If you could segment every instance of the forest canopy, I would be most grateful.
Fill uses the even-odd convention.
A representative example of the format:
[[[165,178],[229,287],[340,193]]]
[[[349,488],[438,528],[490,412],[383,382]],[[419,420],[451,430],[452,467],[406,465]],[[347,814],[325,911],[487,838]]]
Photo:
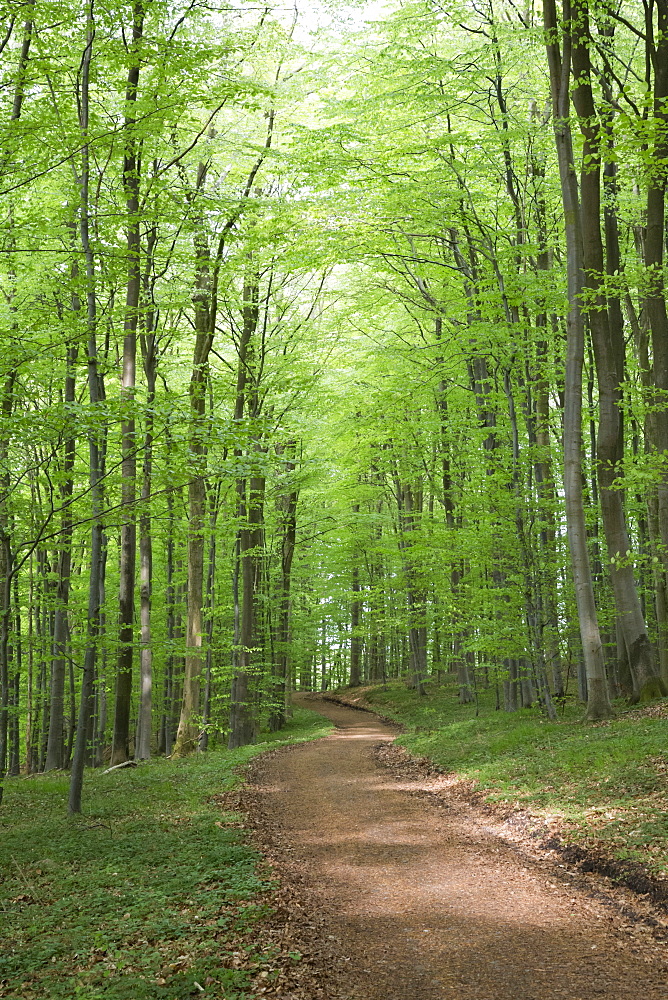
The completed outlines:
[[[262,725],[281,729],[292,691],[403,678],[417,690],[447,683],[465,704],[480,686],[495,688],[498,708],[509,712],[537,702],[551,719],[559,700],[576,692],[589,719],[607,718],[620,695],[634,702],[668,694],[668,320],[665,279],[668,142],[668,0],[453,0],[283,9],[232,2],[0,2],[0,318],[1,326],[0,508],[0,776],[71,767],[70,811],[80,812],[83,767],[251,743]]]

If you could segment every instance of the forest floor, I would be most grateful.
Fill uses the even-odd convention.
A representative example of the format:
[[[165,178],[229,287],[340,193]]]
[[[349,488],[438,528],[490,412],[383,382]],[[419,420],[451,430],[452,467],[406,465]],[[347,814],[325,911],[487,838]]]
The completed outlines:
[[[239,785],[249,760],[271,747],[318,738],[332,729],[322,716],[299,709],[281,733],[263,734],[263,742],[231,751],[221,747],[181,759],[154,758],[135,767],[111,771],[87,769],[82,816],[66,818],[69,774],[59,771],[8,778],[0,815],[0,997],[9,1000],[188,1000],[200,996],[214,1000],[250,1000],[261,995],[266,983],[284,978],[300,963],[288,940],[264,924],[274,886],[266,865],[250,844],[237,814],[221,810],[221,799]]]
[[[329,737],[296,747],[281,748],[253,759],[244,791],[232,793],[254,829],[255,842],[268,859],[280,884],[271,903],[274,935],[290,942],[295,968],[260,988],[260,994],[292,1000],[584,1000],[594,996],[612,1000],[665,1000],[668,995],[668,921],[665,909],[601,876],[584,873],[562,855],[523,832],[480,802],[449,792],[447,777],[392,744],[398,729],[375,716],[311,695],[299,695],[296,702],[327,717],[337,728]]]

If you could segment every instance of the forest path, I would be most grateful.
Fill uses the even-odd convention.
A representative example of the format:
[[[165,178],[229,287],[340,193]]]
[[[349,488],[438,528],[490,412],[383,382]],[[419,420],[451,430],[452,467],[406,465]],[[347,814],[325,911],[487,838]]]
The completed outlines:
[[[496,836],[468,823],[457,803],[443,807],[411,792],[411,782],[398,780],[374,759],[374,747],[395,737],[395,731],[374,716],[309,696],[296,696],[298,702],[331,720],[337,729],[330,737],[258,758],[253,779],[255,807],[250,810],[260,838],[284,881],[293,875],[305,907],[325,940],[334,943],[329,970],[323,965],[323,997],[370,1000],[589,1000],[593,997],[609,1000],[667,1000],[667,972],[648,962],[652,954],[633,938],[625,942],[608,926],[609,912],[568,885],[554,885],[548,874]]]

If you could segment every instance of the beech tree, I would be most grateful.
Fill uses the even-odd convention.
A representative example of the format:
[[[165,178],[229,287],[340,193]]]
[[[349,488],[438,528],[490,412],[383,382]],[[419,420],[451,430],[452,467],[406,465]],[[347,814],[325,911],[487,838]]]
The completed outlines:
[[[72,766],[70,811],[80,811],[85,765],[244,744],[286,721],[292,689],[404,679],[418,690],[444,683],[466,705],[487,685],[507,712],[535,704],[552,719],[575,666],[587,717],[604,718],[621,692],[632,701],[664,695],[668,681],[668,524],[664,253],[668,10],[663,0],[638,5],[589,0],[522,8],[506,0],[469,4],[397,3],[364,28],[334,22],[315,37],[279,12],[118,0],[106,7],[33,2],[8,15],[0,39],[0,154],[2,169],[0,508],[0,773]]]

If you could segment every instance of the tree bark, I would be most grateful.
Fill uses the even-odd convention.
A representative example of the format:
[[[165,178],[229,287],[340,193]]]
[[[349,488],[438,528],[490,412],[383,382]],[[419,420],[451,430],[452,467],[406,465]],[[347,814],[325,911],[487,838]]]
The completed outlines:
[[[196,290],[193,298],[196,334],[189,390],[190,413],[188,506],[189,512],[187,570],[187,611],[185,668],[181,709],[173,756],[183,756],[197,749],[200,730],[200,688],[203,665],[202,648],[202,626],[206,509],[207,420],[206,415],[206,394],[209,378],[209,356],[214,340],[217,309],[217,280],[224,247],[224,234],[220,239],[216,258],[212,265],[208,241],[201,228],[194,240],[196,255]],[[203,186],[206,176],[206,166],[201,163],[198,172],[197,191]]]
[[[582,488],[582,453],[581,432],[582,396],[582,371],[584,360],[584,325],[580,306],[583,284],[582,261],[582,237],[579,200],[574,164],[570,120],[570,101],[569,80],[571,59],[570,16],[569,0],[564,2],[563,60],[560,45],[555,0],[544,0],[544,19],[553,111],[554,130],[565,222],[569,311],[567,322],[566,380],[564,394],[564,487],[568,537],[574,581],[577,610],[588,688],[587,719],[609,718],[612,714],[609,697],[588,552]]]
[[[403,569],[406,582],[406,594],[409,623],[409,645],[411,665],[411,685],[419,695],[425,695],[424,682],[427,671],[426,591],[415,559],[410,550],[415,544],[415,534],[422,511],[422,490],[413,488],[410,484],[401,482],[398,469],[395,469],[395,486],[399,523],[399,549],[402,556]]]
[[[212,685],[214,617],[216,572],[217,532],[216,524],[220,497],[220,483],[211,500],[209,514],[209,534],[206,581],[205,607],[207,612],[206,633],[207,646],[206,648],[204,698],[202,709],[202,725],[199,740],[199,749],[202,753],[207,750],[209,745],[209,730],[211,726],[212,708]]]
[[[252,743],[255,738],[255,719],[251,696],[251,669],[255,653],[261,645],[256,630],[256,603],[262,572],[263,544],[263,516],[265,481],[263,476],[251,476],[249,483],[247,501],[243,508],[246,514],[244,526],[240,530],[240,551],[242,582],[242,596],[238,651],[238,666],[233,679],[230,718],[230,729],[228,748],[232,749]]]
[[[655,36],[649,29],[646,33],[646,62],[654,71],[653,110],[656,140],[651,155],[647,196],[646,221],[642,242],[646,280],[644,308],[651,332],[653,363],[653,377],[655,393],[649,395],[654,407],[650,420],[654,446],[659,453],[668,453],[668,317],[664,274],[665,230],[666,223],[665,200],[667,178],[666,165],[668,161],[668,0],[656,0],[657,28]],[[668,473],[663,472],[658,485],[656,512],[661,543],[658,553],[663,571],[663,578],[657,581],[659,589],[657,609],[663,611],[668,584]],[[668,653],[664,647],[663,660],[668,665]],[[668,644],[665,628],[661,637]],[[651,7],[648,13],[651,28]]]
[[[140,699],[135,747],[135,760],[149,759],[151,755],[152,691],[153,681],[152,658],[151,613],[153,552],[150,506],[152,479],[154,425],[154,406],[156,390],[157,362],[157,340],[154,328],[154,314],[147,302],[144,320],[145,332],[141,334],[141,345],[147,392],[145,419],[142,490],[141,494],[140,535]],[[152,256],[153,240],[149,237],[147,252],[148,267],[145,277],[145,286]]]
[[[65,674],[67,664],[66,653],[68,608],[69,602],[71,567],[72,513],[70,504],[73,492],[73,473],[75,457],[75,440],[72,419],[68,414],[68,427],[64,443],[63,482],[60,491],[61,503],[64,509],[61,520],[60,547],[58,562],[58,582],[56,588],[56,603],[54,615],[53,654],[51,669],[51,686],[49,732],[45,770],[64,767],[63,727]],[[66,350],[66,372],[64,398],[66,406],[75,403],[75,366],[78,354],[78,345],[71,345]],[[79,302],[75,301],[75,316],[79,310]]]
[[[127,219],[127,276],[121,392],[122,420],[122,516],[120,546],[119,589],[119,638],[111,764],[115,765],[128,760],[134,641],[135,599],[136,529],[135,501],[136,495],[136,434],[134,410],[135,397],[137,332],[141,289],[140,254],[141,248],[139,191],[140,187],[141,163],[135,118],[140,70],[140,44],[143,36],[144,8],[142,1],[133,5],[132,39],[125,97],[126,114],[124,123],[125,139],[123,174]]]
[[[353,687],[359,686],[362,682],[361,663],[363,640],[360,631],[363,603],[360,597],[361,591],[359,567],[357,563],[357,551],[353,556],[353,564],[351,572],[352,577],[351,584],[352,595],[351,608],[350,655],[350,667],[349,684]],[[359,514],[359,504],[354,504],[352,508],[353,515]]]
[[[241,598],[237,589],[236,599],[237,615],[235,631],[235,662],[231,690],[230,727],[228,745],[230,749],[251,743],[254,737],[254,723],[250,692],[250,675],[251,655],[254,639],[254,605],[256,588],[259,581],[260,563],[254,548],[262,542],[261,528],[264,481],[257,477],[251,477],[250,485],[245,477],[237,480],[238,514],[240,525],[237,536],[238,569],[241,585]],[[241,334],[237,348],[238,360],[234,420],[240,425],[248,407],[248,415],[252,418],[257,416],[254,401],[257,397],[256,371],[257,361],[254,340],[259,318],[259,278],[253,270],[244,281]],[[253,446],[253,431],[247,449],[251,454]],[[235,452],[238,457],[242,457],[242,450],[238,448]]]
[[[583,249],[584,288],[588,290],[585,307],[591,332],[597,375],[599,420],[597,438],[597,474],[600,492],[602,520],[610,563],[609,567],[617,615],[633,679],[633,701],[667,692],[657,671],[635,583],[631,555],[631,547],[623,504],[623,492],[616,486],[623,458],[623,428],[621,404],[624,360],[624,340],[619,297],[606,295],[604,281],[605,266],[601,228],[601,129],[593,99],[589,50],[592,43],[589,23],[588,0],[573,0],[574,39],[573,44],[573,100],[584,139],[580,188]],[[615,222],[608,207],[606,221],[609,265],[619,272],[619,250]]]
[[[206,509],[206,481],[205,477],[206,449],[205,410],[206,388],[209,376],[208,359],[214,336],[208,332],[197,332],[190,387],[191,423],[189,449],[190,478],[188,488],[188,507],[189,511],[187,573],[188,583],[185,670],[181,711],[173,756],[182,756],[197,749],[199,732],[200,682],[203,664],[202,651],[202,621]]]
[[[0,611],[0,804],[2,804],[5,776],[7,772],[9,721],[9,645],[11,606],[11,586],[13,563],[13,555],[9,536],[3,529],[0,538],[0,585],[2,589]]]
[[[69,786],[68,809],[70,814],[80,813],[90,716],[93,710],[93,697],[98,643],[99,639],[104,565],[103,487],[106,445],[106,424],[92,427],[88,434],[89,456],[89,481],[91,501],[91,538],[87,618],[87,639],[84,659],[76,734]],[[92,1],[87,16],[87,43],[82,60],[81,73],[80,122],[82,138],[82,164],[80,180],[80,238],[86,265],[86,310],[88,394],[93,413],[101,407],[105,398],[103,379],[98,367],[96,281],[95,260],[90,238],[90,212],[89,193],[90,171],[89,128],[89,77],[95,28]]]
[[[0,506],[0,739],[0,805],[2,800],[7,761],[9,724],[9,641],[11,606],[11,577],[13,556],[7,515],[3,502]],[[15,79],[14,93],[10,121],[16,123],[21,117],[25,93],[26,76],[34,30],[33,13],[35,0],[27,0],[27,16],[23,26],[23,36]],[[16,372],[11,364],[6,364],[7,373],[4,378],[1,407],[2,417],[7,418],[12,414]],[[8,496],[9,476],[8,460],[9,456],[9,436],[3,432],[0,442],[0,481],[4,495]],[[9,147],[0,160],[0,172],[4,171],[12,151]]]
[[[290,643],[291,639],[291,572],[296,543],[298,490],[294,485],[290,489],[288,480],[288,486],[279,503],[281,514],[281,571],[279,605],[278,640],[278,652],[273,693],[274,704],[270,716],[269,725],[271,731],[276,731],[284,726],[287,718],[287,702],[289,694],[291,667]],[[286,454],[284,467],[287,477],[291,477],[296,467],[297,441],[288,441],[283,450]]]

